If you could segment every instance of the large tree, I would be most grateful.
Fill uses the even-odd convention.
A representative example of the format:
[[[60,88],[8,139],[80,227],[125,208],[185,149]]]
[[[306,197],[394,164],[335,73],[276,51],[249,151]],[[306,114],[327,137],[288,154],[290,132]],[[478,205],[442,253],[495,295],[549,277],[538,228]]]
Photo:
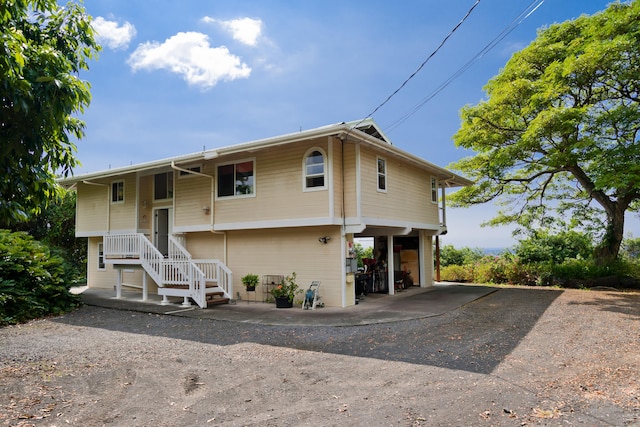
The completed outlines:
[[[88,62],[99,50],[90,24],[91,20],[80,5],[73,3],[61,8],[55,0],[2,0],[0,7],[0,148],[0,218],[5,223],[21,221],[47,204],[57,194],[56,174],[68,175],[76,164],[74,140],[82,138],[85,124],[77,117],[90,103],[90,85],[79,77],[80,71],[88,69]]]
[[[514,55],[499,74],[489,81],[485,88],[488,98],[476,105],[463,107],[461,127],[454,137],[456,145],[473,150],[476,154],[454,163],[452,167],[476,180],[476,184],[454,193],[450,199],[457,207],[497,201],[503,208],[489,225],[518,224],[525,229],[536,227],[548,228],[555,221],[562,221],[569,227],[579,227],[595,233],[601,241],[594,252],[598,260],[605,262],[617,258],[624,232],[625,211],[638,211],[640,192],[640,0],[629,3],[613,3],[603,12],[554,25],[542,30],[530,45]]]

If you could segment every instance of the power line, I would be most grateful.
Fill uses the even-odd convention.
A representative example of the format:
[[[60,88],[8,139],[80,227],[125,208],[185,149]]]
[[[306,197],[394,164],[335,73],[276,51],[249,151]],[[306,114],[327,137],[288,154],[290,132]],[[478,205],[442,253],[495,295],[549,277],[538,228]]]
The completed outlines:
[[[437,47],[420,65],[403,83],[369,114],[353,127],[354,128],[361,124],[366,118],[371,117],[381,108],[394,96],[414,77],[415,77],[427,63],[444,45],[453,34],[467,19],[475,8],[480,2],[480,0],[476,0],[472,7],[467,12],[463,18],[450,31]]]
[[[543,4],[545,0],[534,0],[500,33],[473,57],[466,63],[417,104],[408,112],[384,129],[388,133],[394,130],[408,119],[445,88],[454,80],[466,71],[476,62],[492,49],[532,14]]]

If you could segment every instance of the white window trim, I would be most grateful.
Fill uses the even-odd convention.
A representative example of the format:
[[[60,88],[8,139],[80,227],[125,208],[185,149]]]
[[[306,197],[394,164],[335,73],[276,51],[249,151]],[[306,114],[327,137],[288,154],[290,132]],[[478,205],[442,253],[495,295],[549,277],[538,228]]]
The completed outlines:
[[[251,198],[256,197],[257,191],[257,179],[256,162],[256,158],[255,157],[251,158],[247,158],[223,163],[219,163],[215,165],[215,175],[216,185],[215,183],[216,200],[227,200],[245,198]],[[232,164],[235,165],[241,163],[249,162],[250,160],[253,164],[253,194],[247,194],[224,196],[218,196],[218,183],[219,182],[218,171],[219,167],[228,165]],[[235,183],[235,176],[234,181]]]
[[[110,185],[110,190],[109,195],[111,204],[123,204],[125,203],[126,195],[125,193],[126,189],[125,180],[115,180],[117,181],[112,181]],[[114,184],[119,184],[117,183],[122,183],[122,187],[123,191],[122,196],[122,200],[113,201],[113,190]]]
[[[106,264],[104,258],[104,244],[105,243],[101,242],[97,244],[97,270],[100,271],[106,271]],[[102,263],[103,267],[100,266],[100,259],[102,258]],[[102,252],[102,256],[101,255]]]
[[[324,149],[317,147],[312,147],[307,150],[303,156],[302,161],[302,188],[303,192],[324,191],[328,189],[328,157]],[[321,153],[323,157],[323,171],[324,185],[315,187],[307,187],[306,183],[307,179],[306,166],[306,160],[309,155],[316,150]],[[321,176],[319,175],[313,175],[316,176]]]
[[[375,166],[376,176],[376,185],[377,191],[383,193],[387,193],[388,189],[388,166],[387,168],[388,163],[386,158],[377,155],[376,160]],[[385,188],[381,189],[379,185],[380,171],[379,173],[378,166],[379,160],[383,160],[384,162],[384,169]]]
[[[430,183],[431,193],[430,197],[433,204],[438,204],[438,181],[436,177],[431,176],[430,179]],[[435,201],[434,198],[434,193],[435,195]]]

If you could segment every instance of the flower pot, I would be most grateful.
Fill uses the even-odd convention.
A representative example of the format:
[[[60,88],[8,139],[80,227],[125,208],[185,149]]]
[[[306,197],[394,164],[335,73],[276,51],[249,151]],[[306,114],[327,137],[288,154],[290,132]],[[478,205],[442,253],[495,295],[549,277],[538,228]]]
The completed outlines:
[[[289,301],[289,297],[279,297],[275,298],[277,308],[290,308],[293,306],[293,302]]]
[[[251,292],[255,291],[256,287],[254,286],[247,285],[246,287],[246,291]]]

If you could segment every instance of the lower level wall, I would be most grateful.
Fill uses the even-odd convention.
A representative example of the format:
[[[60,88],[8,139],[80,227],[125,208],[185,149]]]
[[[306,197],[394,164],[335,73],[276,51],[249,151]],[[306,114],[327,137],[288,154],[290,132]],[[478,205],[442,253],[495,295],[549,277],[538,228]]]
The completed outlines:
[[[99,268],[99,254],[98,250],[99,246],[103,241],[102,237],[89,237],[88,242],[87,273],[87,285],[92,288],[114,289],[117,279],[117,270],[111,265],[105,265],[103,270]],[[126,290],[126,285],[141,286],[143,270],[133,267],[123,270],[123,282]],[[156,292],[155,282],[149,280],[150,285],[149,292]]]
[[[340,227],[328,227],[293,228],[270,230],[233,231],[227,234],[227,263],[234,274],[234,289],[240,292],[243,298],[249,297],[264,300],[268,295],[264,286],[260,285],[256,290],[256,295],[246,294],[240,278],[249,273],[256,274],[262,278],[267,275],[289,275],[295,271],[301,292],[296,299],[302,301],[304,293],[313,281],[321,281],[319,292],[326,306],[343,306],[343,286]],[[319,237],[330,237],[326,244],[319,241]]]
[[[279,275],[286,276],[296,272],[296,281],[301,288],[295,302],[302,301],[304,293],[313,281],[321,281],[319,292],[325,305],[341,307],[354,304],[353,295],[343,296],[342,255],[340,226],[324,227],[292,228],[242,231],[232,231],[225,233],[211,233],[207,232],[186,234],[186,248],[194,258],[211,259],[218,259],[226,263],[233,273],[234,298],[247,299],[262,301],[269,298],[266,288],[260,284],[254,294],[247,293],[241,281],[243,276],[249,273],[260,275],[261,283],[264,275]],[[103,271],[98,269],[98,246],[102,238],[89,238],[88,249],[87,283],[89,287],[113,289],[117,280],[117,271],[110,265],[106,265]],[[133,285],[141,286],[143,271],[139,268],[123,269],[123,283]],[[154,282],[149,278],[149,292],[155,293],[157,288]],[[329,237],[327,243],[320,242],[319,237]],[[353,294],[353,286],[348,287]]]

